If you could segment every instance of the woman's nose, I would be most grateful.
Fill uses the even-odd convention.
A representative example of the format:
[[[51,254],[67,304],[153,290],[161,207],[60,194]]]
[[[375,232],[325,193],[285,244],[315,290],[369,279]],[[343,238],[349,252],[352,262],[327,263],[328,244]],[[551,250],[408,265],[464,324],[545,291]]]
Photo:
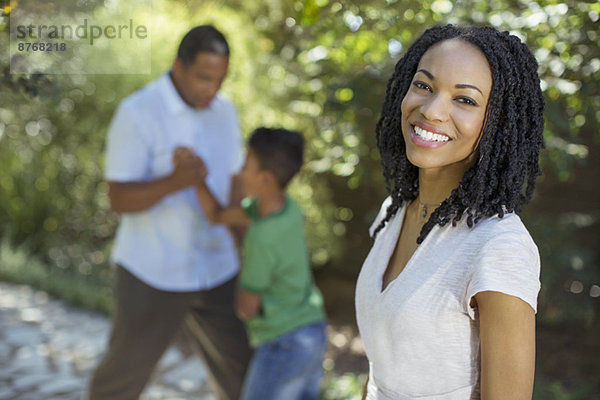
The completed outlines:
[[[447,120],[449,112],[449,101],[444,96],[440,94],[435,95],[431,96],[421,105],[420,110],[421,114],[429,121],[443,121]]]

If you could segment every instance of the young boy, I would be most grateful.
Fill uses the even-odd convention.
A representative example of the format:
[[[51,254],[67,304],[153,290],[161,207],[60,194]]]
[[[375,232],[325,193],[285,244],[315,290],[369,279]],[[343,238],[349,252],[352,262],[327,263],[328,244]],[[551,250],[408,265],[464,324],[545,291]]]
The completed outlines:
[[[236,310],[239,317],[245,321],[251,344],[256,349],[248,370],[241,396],[242,400],[318,399],[323,357],[326,346],[325,318],[322,297],[313,280],[309,264],[303,226],[303,217],[297,204],[284,191],[288,183],[299,170],[303,162],[303,139],[299,133],[283,129],[258,128],[253,133],[248,144],[249,148],[245,165],[241,173],[242,182],[249,197],[243,200],[240,207],[222,208],[203,181],[197,185],[197,195],[208,219],[214,223],[248,227],[243,246],[242,267],[236,301]],[[181,147],[175,154],[175,162],[200,162],[198,156]]]

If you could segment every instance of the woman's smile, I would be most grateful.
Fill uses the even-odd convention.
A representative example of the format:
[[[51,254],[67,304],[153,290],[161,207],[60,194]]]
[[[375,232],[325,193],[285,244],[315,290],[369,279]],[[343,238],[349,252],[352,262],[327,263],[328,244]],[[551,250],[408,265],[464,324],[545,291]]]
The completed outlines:
[[[452,139],[447,135],[439,131],[438,130],[423,123],[416,123],[413,125],[411,125],[411,141],[416,145],[421,147],[430,148],[435,148],[443,146],[448,143]]]

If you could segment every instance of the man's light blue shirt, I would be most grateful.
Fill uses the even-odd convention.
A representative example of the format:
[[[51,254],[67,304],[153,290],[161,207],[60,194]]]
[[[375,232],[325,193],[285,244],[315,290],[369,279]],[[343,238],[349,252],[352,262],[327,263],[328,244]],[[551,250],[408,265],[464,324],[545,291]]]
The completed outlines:
[[[198,110],[190,107],[180,98],[168,73],[122,101],[110,126],[107,143],[105,177],[107,181],[126,182],[151,181],[173,173],[172,152],[178,146],[192,147],[204,161],[209,172],[206,182],[221,205],[229,204],[232,177],[239,172],[243,162],[241,137],[235,106],[219,93],[206,109]],[[213,288],[232,278],[240,268],[234,242],[225,226],[212,225],[204,216],[193,186],[166,196],[149,209],[139,212],[121,214],[111,260],[122,266],[150,286],[167,291],[193,291]]]

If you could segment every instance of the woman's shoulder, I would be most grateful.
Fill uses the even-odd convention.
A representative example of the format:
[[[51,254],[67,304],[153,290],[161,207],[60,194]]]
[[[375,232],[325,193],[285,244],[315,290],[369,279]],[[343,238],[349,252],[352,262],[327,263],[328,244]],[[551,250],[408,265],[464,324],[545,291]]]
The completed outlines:
[[[479,242],[483,250],[502,254],[512,254],[516,252],[525,252],[534,257],[538,257],[539,253],[538,249],[531,235],[519,216],[514,213],[506,213],[502,217],[498,216],[487,218],[477,223],[473,229],[474,236]]]
[[[511,213],[506,213],[501,217],[497,215],[483,219],[474,226],[475,231],[481,234],[486,234],[490,236],[505,235],[512,235],[522,237],[531,238],[530,233],[521,219],[515,212],[509,212]]]
[[[513,213],[507,213],[501,218],[497,216],[485,219],[476,225],[473,230],[474,236],[478,242],[474,248],[469,264],[470,274],[467,293],[468,305],[472,296],[479,292],[486,291],[496,291],[520,298],[529,304],[535,311],[537,307],[537,296],[540,289],[540,283],[539,279],[541,266],[539,252],[531,236],[519,216]],[[475,318],[472,308],[468,308],[470,317]]]

